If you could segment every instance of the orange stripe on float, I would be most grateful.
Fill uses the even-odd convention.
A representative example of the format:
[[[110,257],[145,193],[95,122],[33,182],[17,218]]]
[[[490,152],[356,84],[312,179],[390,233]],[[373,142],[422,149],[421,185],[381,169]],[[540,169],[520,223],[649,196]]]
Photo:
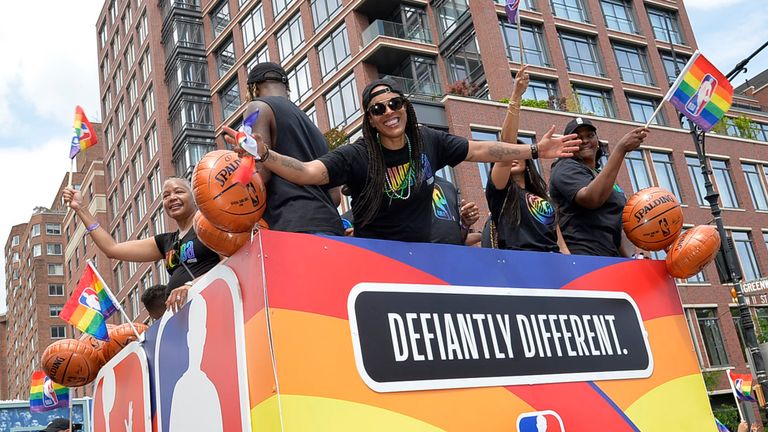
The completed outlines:
[[[249,398],[251,402],[250,408],[255,407],[263,401],[276,394],[269,343],[266,321],[265,310],[263,309],[256,313],[245,325],[246,355],[246,361],[248,373],[248,384]]]
[[[272,330],[274,336],[281,394],[314,396],[355,402],[394,411],[444,429],[470,431],[513,430],[518,412],[535,411],[527,403],[503,388],[496,387],[379,394],[368,388],[359,376],[354,358],[349,322],[338,318],[302,312],[272,308],[271,312]]]
[[[654,364],[654,369],[651,377],[644,379],[605,381],[594,382],[624,411],[651,390],[675,379],[700,372],[693,347],[689,336],[689,331],[683,316],[678,315],[659,318],[644,322],[645,327],[648,332]]]

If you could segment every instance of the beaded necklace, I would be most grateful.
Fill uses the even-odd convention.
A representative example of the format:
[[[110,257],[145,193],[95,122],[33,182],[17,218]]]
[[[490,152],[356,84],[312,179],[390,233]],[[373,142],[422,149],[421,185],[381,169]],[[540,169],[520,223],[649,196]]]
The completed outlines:
[[[405,139],[409,156],[408,169],[405,177],[398,187],[394,187],[390,178],[386,173],[384,174],[385,182],[384,193],[391,199],[399,199],[403,200],[408,199],[411,193],[411,184],[415,175],[414,166],[411,154],[411,144],[408,135],[405,133]],[[380,138],[378,140],[381,146]]]

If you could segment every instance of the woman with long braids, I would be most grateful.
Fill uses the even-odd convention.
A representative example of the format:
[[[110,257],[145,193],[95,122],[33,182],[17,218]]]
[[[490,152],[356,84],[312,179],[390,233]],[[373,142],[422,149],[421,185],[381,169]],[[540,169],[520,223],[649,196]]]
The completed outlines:
[[[518,159],[507,162],[501,162],[493,164],[486,188],[486,196],[491,214],[490,221],[492,247],[503,249],[569,253],[560,233],[555,215],[555,211],[549,200],[546,184],[531,159]],[[502,141],[523,143],[517,139],[519,121],[520,101],[528,85],[529,80],[527,65],[523,65],[517,74],[501,134]]]
[[[569,156],[575,149],[573,136],[553,138],[554,125],[538,144],[524,145],[484,141],[473,141],[419,125],[413,106],[392,80],[374,80],[364,89],[362,99],[364,113],[363,137],[348,145],[341,146],[313,161],[301,162],[273,151],[259,143],[259,155],[264,166],[277,175],[297,184],[337,186],[347,184],[352,196],[352,208],[355,221],[355,236],[404,241],[429,242],[432,213],[431,202],[434,183],[434,173],[447,165],[454,166],[465,160],[479,162],[500,162],[527,158]],[[227,142],[234,143],[235,131],[224,127]]]

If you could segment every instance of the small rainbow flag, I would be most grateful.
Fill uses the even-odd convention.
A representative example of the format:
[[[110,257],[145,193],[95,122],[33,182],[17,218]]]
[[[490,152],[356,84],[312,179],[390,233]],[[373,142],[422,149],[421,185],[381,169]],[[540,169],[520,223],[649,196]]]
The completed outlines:
[[[750,373],[744,374],[737,374],[729,370],[728,374],[732,384],[733,388],[738,400],[745,401],[755,402],[756,400],[752,394],[752,376]]]
[[[665,97],[680,112],[704,131],[709,131],[722,118],[732,105],[733,87],[726,77],[697,50],[681,72]]]
[[[69,406],[69,388],[53,382],[43,371],[35,371],[32,376],[30,390],[30,412],[43,412],[58,408],[65,408]]]
[[[75,110],[75,114],[73,128],[74,135],[72,139],[70,153],[70,159],[74,158],[81,150],[85,150],[98,142],[97,136],[91,124],[88,120],[82,108],[78,105]]]
[[[720,432],[730,432],[730,430],[716,418],[715,417],[715,422],[717,427],[717,431]]]
[[[233,182],[245,185],[250,182],[251,178],[255,172],[256,166],[256,161],[261,159],[258,153],[258,144],[255,139],[250,135],[253,133],[253,127],[258,119],[260,111],[258,109],[246,117],[236,135],[237,145],[247,152],[245,155],[241,156],[241,163],[235,172],[233,178]]]
[[[86,268],[71,296],[65,304],[59,315],[62,319],[73,325],[81,331],[89,334],[101,340],[108,341],[109,337],[105,321],[110,316],[117,310],[111,292],[89,260]]]

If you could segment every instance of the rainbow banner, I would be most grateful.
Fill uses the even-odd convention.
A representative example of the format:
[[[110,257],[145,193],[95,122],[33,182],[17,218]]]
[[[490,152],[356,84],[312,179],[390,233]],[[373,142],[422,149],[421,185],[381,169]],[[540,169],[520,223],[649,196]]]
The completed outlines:
[[[697,50],[681,72],[665,97],[676,109],[704,131],[709,131],[722,118],[732,105],[733,87],[726,77]]]
[[[105,320],[116,311],[116,306],[112,299],[113,297],[106,285],[89,260],[87,267],[71,296],[64,306],[59,316],[83,332],[90,334],[101,340],[108,341],[109,338]]]
[[[65,408],[69,406],[69,388],[53,382],[43,371],[35,371],[32,376],[30,390],[30,412],[43,412],[59,408]]]
[[[70,159],[72,159],[81,151],[93,146],[98,143],[97,136],[91,124],[87,118],[82,108],[78,105],[75,110],[75,115],[73,125],[73,129],[74,135],[71,142]]]
[[[752,394],[752,376],[750,373],[742,374],[733,373],[730,369],[728,373],[730,379],[735,393],[738,400],[745,401],[755,402],[756,400]]]

